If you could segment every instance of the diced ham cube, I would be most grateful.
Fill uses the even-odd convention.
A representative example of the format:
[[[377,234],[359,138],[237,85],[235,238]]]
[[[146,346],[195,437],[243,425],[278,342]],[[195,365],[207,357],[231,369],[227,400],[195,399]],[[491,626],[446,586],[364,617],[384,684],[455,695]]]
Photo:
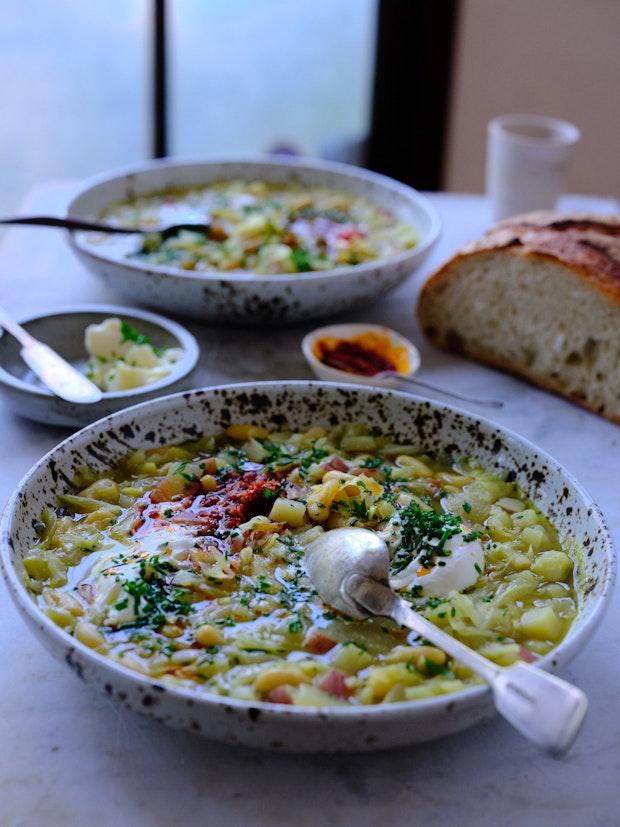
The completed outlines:
[[[336,641],[335,641],[316,628],[311,628],[306,635],[303,646],[304,650],[310,653],[319,655],[324,654],[331,650],[336,645]]]
[[[332,458],[325,464],[324,469],[326,471],[332,470],[339,471],[345,473],[349,471],[349,466],[340,458],[336,456]]]
[[[322,678],[318,685],[320,689],[328,693],[336,696],[342,699],[347,699],[354,693],[346,684],[347,675],[340,670],[334,669]]]
[[[522,661],[529,663],[535,662],[538,658],[538,656],[530,650],[523,646],[520,646],[519,651],[519,656]]]
[[[364,233],[358,229],[350,228],[352,229],[346,229],[342,231],[337,234],[337,238],[348,241],[354,241],[360,238],[364,238]]]
[[[95,593],[94,586],[87,582],[82,582],[78,587],[78,592],[82,598],[90,604],[94,603],[95,597]]]
[[[287,704],[292,704],[293,700],[288,687],[283,685],[272,688],[267,694],[265,698],[266,701],[274,703]]]

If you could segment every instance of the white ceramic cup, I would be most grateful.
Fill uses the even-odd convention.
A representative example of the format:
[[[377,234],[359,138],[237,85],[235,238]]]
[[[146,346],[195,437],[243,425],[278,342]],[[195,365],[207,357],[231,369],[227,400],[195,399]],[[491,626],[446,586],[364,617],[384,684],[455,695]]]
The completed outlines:
[[[489,121],[488,130],[486,172],[486,187],[495,221],[520,213],[538,209],[552,209],[565,189],[568,164],[573,148],[581,136],[580,130],[571,123],[545,116],[508,114]]]

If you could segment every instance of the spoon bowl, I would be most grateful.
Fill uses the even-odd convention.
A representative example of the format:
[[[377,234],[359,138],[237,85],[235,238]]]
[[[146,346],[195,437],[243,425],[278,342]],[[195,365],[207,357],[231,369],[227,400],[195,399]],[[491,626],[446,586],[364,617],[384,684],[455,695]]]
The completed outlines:
[[[358,605],[351,597],[347,590],[348,580],[352,573],[363,575],[389,588],[389,556],[387,547],[384,541],[377,533],[367,529],[350,527],[330,530],[308,546],[305,556],[305,565],[311,580],[324,601],[338,610],[357,619],[369,617],[372,613]]]

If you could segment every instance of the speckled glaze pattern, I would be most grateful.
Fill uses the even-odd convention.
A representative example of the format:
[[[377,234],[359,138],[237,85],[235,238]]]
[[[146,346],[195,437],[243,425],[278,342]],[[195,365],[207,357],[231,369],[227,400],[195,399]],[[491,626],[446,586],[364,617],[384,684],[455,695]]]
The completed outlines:
[[[80,431],[51,451],[27,474],[6,507],[1,526],[2,567],[12,597],[30,627],[57,657],[62,658],[81,680],[95,684],[118,703],[168,725],[184,728],[222,741],[272,749],[303,751],[360,751],[412,744],[461,730],[494,715],[489,689],[478,686],[449,696],[361,708],[301,708],[257,702],[252,703],[170,688],[108,660],[80,644],[42,614],[16,575],[15,561],[35,541],[33,522],[43,508],[54,505],[55,493],[66,489],[76,469],[86,463],[100,472],[132,449],[179,441],[226,427],[232,421],[250,422],[271,428],[296,428],[362,421],[394,440],[419,443],[421,449],[442,457],[464,454],[477,456],[487,467],[507,470],[556,524],[562,537],[575,537],[585,551],[579,573],[581,605],[579,615],[565,640],[539,663],[549,670],[562,669],[588,641],[602,617],[611,597],[615,574],[615,559],[611,539],[600,511],[580,485],[556,461],[526,440],[489,422],[453,408],[394,391],[312,382],[231,385],[173,395],[127,409]]]
[[[69,236],[73,249],[85,265],[117,291],[134,301],[204,320],[241,322],[256,325],[277,321],[283,323],[332,315],[351,309],[396,287],[421,264],[439,235],[440,221],[432,205],[416,191],[387,177],[346,165],[312,160],[256,158],[184,161],[156,161],[88,182],[80,194],[69,204],[68,213],[71,217],[94,218],[110,203],[169,188],[205,184],[215,180],[234,178],[330,187],[359,195],[392,211],[415,228],[420,242],[415,248],[388,259],[322,272],[256,276],[250,273],[188,272],[110,255],[100,244],[92,243],[92,234],[78,233]]]

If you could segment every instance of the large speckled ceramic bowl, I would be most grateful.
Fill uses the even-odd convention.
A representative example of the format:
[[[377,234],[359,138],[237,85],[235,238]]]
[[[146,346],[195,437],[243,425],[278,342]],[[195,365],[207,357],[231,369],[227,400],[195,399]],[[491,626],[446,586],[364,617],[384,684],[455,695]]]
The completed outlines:
[[[493,715],[491,693],[484,685],[441,697],[365,707],[305,708],[259,702],[248,702],[167,687],[93,652],[58,627],[41,612],[16,575],[15,561],[35,540],[33,522],[43,508],[53,506],[55,493],[64,490],[76,469],[86,463],[101,471],[132,449],[183,440],[227,426],[232,420],[250,422],[272,428],[286,425],[295,428],[363,421],[395,440],[419,443],[420,447],[438,455],[465,454],[477,456],[488,468],[507,469],[556,524],[562,537],[575,537],[585,551],[578,575],[580,586],[580,611],[566,639],[538,662],[546,669],[561,670],[587,642],[602,618],[612,593],[615,560],[610,536],[598,508],[583,489],[555,460],[519,436],[464,412],[393,391],[307,382],[225,386],[174,395],[127,409],[78,432],[49,453],[24,478],[6,508],[1,527],[1,550],[4,573],[12,596],[28,624],[57,657],[63,658],[80,679],[95,684],[122,706],[142,712],[155,720],[231,743],[287,750],[312,751],[357,751],[411,744],[461,730]]]
[[[135,301],[205,320],[261,324],[274,321],[287,322],[335,314],[362,304],[392,289],[412,273],[425,258],[439,234],[440,220],[428,200],[411,188],[384,176],[354,167],[320,161],[254,157],[241,159],[182,161],[155,161],[88,182],[69,206],[68,213],[71,217],[94,218],[111,203],[174,187],[187,187],[224,179],[241,179],[328,187],[363,196],[372,202],[391,211],[414,227],[420,241],[415,248],[382,260],[322,272],[270,275],[258,275],[246,272],[192,272],[126,258],[126,254],[140,246],[136,236],[103,238],[86,232],[70,235],[73,248],[81,260],[116,291]]]

